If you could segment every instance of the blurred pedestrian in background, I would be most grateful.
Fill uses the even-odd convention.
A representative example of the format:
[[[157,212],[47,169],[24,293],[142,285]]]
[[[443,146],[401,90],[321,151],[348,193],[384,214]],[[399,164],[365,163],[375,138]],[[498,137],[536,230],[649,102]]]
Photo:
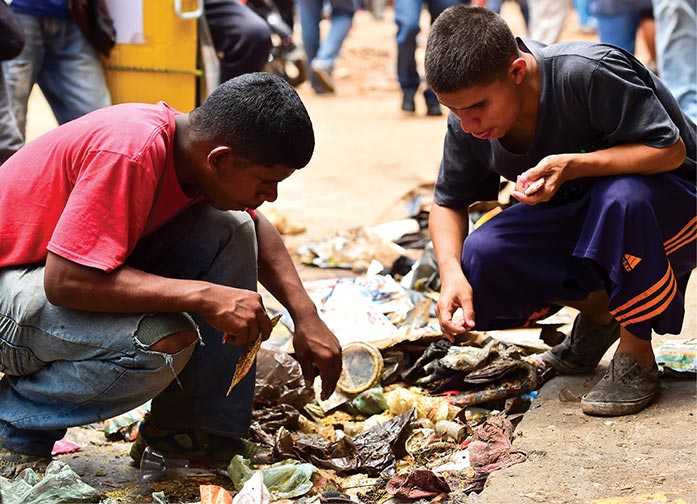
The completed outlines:
[[[526,27],[529,28],[529,15],[528,0],[515,0],[519,7],[526,24]],[[484,6],[500,15],[501,9],[506,0],[489,0],[482,6]],[[472,6],[473,5],[479,6],[477,2],[472,2]]]
[[[415,56],[417,44],[417,36],[420,31],[420,21],[421,13],[424,3],[429,11],[431,25],[446,8],[459,3],[471,3],[457,0],[394,0],[394,16],[397,27],[396,39],[397,43],[397,74],[400,87],[402,91],[402,102],[401,109],[406,112],[412,113],[416,111],[415,96],[422,81],[418,71]],[[427,109],[427,116],[441,116],[442,112],[437,97],[428,87],[423,91]]]
[[[110,105],[111,101],[100,59],[96,49],[86,37],[68,9],[68,0],[14,0],[10,6],[24,32],[25,42],[22,52],[14,58],[3,63],[3,68],[12,108],[20,133],[25,134],[28,99],[34,84],[38,84],[60,125],[96,109]]]
[[[11,109],[3,75],[0,70],[0,165],[20,148],[23,142],[23,137],[19,130]],[[4,1],[0,1],[0,60],[11,59],[20,53],[24,44],[24,37],[21,27],[8,6]]]
[[[311,84],[316,93],[335,93],[335,87],[333,77],[334,64],[341,50],[342,45],[351,27],[355,10],[354,0],[329,0],[331,26],[325,39],[321,42],[320,26],[323,16],[324,0],[299,0],[300,18],[303,44],[311,71]]]
[[[204,12],[214,45],[220,59],[220,83],[224,82],[234,77],[247,73],[261,71],[264,67],[268,60],[272,45],[271,36],[271,30],[267,22],[251,9],[237,0],[204,0]]]
[[[529,0],[530,21],[528,31],[530,38],[549,45],[558,41],[568,15],[571,10],[572,6],[571,0]]]
[[[697,0],[653,0],[653,4],[656,27],[656,39],[657,65],[660,76],[676,98],[681,108],[693,121],[697,122]]]
[[[589,8],[592,15],[598,20],[598,34],[600,42],[614,45],[635,54],[637,36],[638,32],[642,35],[649,54],[646,64],[651,70],[656,71],[655,28],[653,17],[651,0],[589,0]]]

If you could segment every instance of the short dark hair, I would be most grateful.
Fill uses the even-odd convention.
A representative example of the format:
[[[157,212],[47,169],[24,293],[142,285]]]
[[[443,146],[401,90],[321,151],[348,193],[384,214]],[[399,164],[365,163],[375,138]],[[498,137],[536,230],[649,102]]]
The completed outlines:
[[[505,75],[512,60],[518,57],[519,53],[516,41],[508,25],[500,16],[488,9],[459,4],[446,9],[436,20],[432,26],[428,37],[425,58],[425,70],[427,83],[435,92],[451,93],[478,85],[488,85]]]
[[[281,78],[268,73],[258,72],[238,76],[219,85],[200,106],[189,113],[190,124],[195,135],[199,138],[207,139],[231,147],[240,162],[258,164],[266,166],[283,165],[293,169],[299,169],[307,165],[312,156],[315,140],[311,119],[297,92]]]

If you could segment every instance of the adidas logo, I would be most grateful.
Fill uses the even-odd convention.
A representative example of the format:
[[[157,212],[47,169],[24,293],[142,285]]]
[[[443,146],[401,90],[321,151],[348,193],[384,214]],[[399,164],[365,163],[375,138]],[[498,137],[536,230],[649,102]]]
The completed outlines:
[[[638,257],[634,256],[630,254],[625,254],[622,258],[622,264],[625,270],[628,272],[632,271],[638,264],[642,259]]]

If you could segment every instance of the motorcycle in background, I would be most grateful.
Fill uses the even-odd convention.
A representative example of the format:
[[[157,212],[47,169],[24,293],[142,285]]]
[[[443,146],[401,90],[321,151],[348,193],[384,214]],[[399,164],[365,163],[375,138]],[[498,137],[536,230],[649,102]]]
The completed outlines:
[[[259,15],[266,20],[272,30],[272,47],[266,71],[279,76],[296,88],[308,79],[308,67],[304,51],[296,46],[292,38],[292,29],[283,20],[272,0],[246,0],[246,4]]]

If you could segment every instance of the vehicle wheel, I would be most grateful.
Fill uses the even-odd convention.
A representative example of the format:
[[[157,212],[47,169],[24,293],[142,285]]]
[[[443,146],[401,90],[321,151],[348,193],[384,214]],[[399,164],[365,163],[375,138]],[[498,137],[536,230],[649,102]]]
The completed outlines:
[[[267,71],[276,74],[285,80],[291,85],[296,87],[306,81],[308,76],[307,71],[307,63],[304,57],[291,53],[284,56],[280,55],[273,58],[267,65]]]

